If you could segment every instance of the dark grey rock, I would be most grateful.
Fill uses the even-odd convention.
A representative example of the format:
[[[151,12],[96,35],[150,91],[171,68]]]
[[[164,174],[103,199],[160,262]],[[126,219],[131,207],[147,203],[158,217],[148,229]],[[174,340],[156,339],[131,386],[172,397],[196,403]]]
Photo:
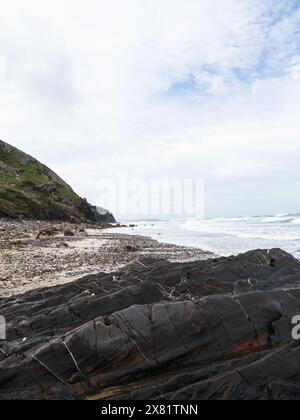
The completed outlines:
[[[0,312],[8,321],[7,341],[0,346],[0,399],[131,399],[197,400],[218,399],[222,400],[298,399],[300,394],[300,345],[291,339],[292,317],[300,312],[300,262],[281,250],[265,251],[255,251],[239,256],[182,264],[148,258],[130,265],[119,273],[88,276],[71,284],[30,292],[17,298],[0,300]]]

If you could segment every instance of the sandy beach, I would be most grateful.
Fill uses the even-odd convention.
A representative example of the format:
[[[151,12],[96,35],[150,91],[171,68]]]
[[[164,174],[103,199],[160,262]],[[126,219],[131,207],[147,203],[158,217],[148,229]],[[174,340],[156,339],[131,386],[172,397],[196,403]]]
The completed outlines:
[[[167,259],[171,262],[184,262],[209,258],[212,254],[197,249],[159,243],[146,237],[114,233],[114,229],[107,226],[102,227],[86,224],[75,225],[69,223],[37,222],[25,221],[21,222],[5,221],[0,221],[0,297],[7,297],[17,295],[37,288],[53,286],[71,282],[83,276],[103,272],[113,272],[128,264],[148,256]]]

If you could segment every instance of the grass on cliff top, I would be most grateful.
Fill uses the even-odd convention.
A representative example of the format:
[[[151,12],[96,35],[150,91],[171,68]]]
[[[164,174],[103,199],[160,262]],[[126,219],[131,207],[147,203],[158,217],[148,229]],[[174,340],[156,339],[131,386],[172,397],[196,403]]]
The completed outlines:
[[[15,150],[11,152],[2,157],[2,160],[6,163],[12,168],[19,169],[23,167],[24,165],[22,162],[22,157],[19,151]]]
[[[0,184],[8,185],[8,184],[10,185],[15,183],[16,177],[12,172],[0,167]]]
[[[28,213],[32,205],[46,209],[56,207],[62,210],[68,208],[76,211],[82,204],[79,196],[66,184],[46,167],[18,150],[14,150],[4,155],[0,156],[0,208],[5,209],[20,215]]]
[[[38,165],[34,163],[28,163],[28,164],[24,166],[24,168],[19,171],[20,177],[23,182],[31,182],[36,185],[40,186],[46,183],[47,183],[47,178]]]
[[[0,167],[0,185],[16,189],[23,191],[30,192],[30,186],[30,185],[40,187],[51,185],[55,186],[57,196],[58,200],[62,199],[71,203],[78,202],[78,196],[71,188],[64,184],[57,182],[60,178],[54,179],[51,178],[46,168],[34,160],[30,161],[23,158],[18,151],[13,151],[5,156],[2,161],[2,165]],[[35,195],[35,191],[31,191],[32,194]]]
[[[1,184],[7,183],[11,185],[17,185],[22,182],[27,181],[40,185],[47,181],[47,177],[43,173],[41,166],[37,162],[29,160],[16,150],[9,153],[1,158],[0,176],[0,180]]]

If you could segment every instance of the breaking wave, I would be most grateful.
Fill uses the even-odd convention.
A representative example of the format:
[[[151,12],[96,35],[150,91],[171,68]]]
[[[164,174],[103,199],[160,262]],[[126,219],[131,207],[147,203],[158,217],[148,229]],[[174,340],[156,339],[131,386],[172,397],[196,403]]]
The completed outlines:
[[[296,214],[281,214],[250,217],[220,218],[200,220],[192,219],[178,221],[174,220],[157,222],[143,222],[137,223],[137,227],[129,233],[149,236],[161,242],[200,248],[223,256],[234,255],[251,250],[261,248],[267,249],[274,248],[280,248],[290,253],[300,260],[300,213]],[[128,233],[126,230],[119,233]]]

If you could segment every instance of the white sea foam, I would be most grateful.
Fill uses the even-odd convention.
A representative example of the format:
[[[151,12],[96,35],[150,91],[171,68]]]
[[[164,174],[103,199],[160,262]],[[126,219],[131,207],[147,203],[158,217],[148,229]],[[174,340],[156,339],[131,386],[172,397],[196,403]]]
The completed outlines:
[[[130,230],[122,229],[115,232],[143,235],[149,236],[159,241],[174,244],[195,247],[214,252],[220,255],[230,255],[248,251],[252,249],[280,247],[300,259],[300,214],[291,215],[287,214],[278,214],[273,216],[265,216],[233,218],[222,218],[202,220],[177,220],[158,222],[139,222],[137,228]]]
[[[262,223],[274,223],[278,222],[282,223],[286,222],[290,222],[293,220],[293,216],[285,215],[277,215],[275,216],[270,216],[266,217],[261,220]]]

